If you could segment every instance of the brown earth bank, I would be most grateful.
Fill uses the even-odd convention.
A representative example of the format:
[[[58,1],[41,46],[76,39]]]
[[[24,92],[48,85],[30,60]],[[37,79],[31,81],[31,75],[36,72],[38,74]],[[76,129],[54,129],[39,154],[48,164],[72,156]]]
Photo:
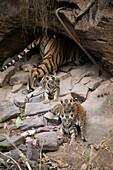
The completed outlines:
[[[3,64],[3,62],[6,58],[11,57],[19,52],[23,49],[32,41],[41,33],[39,32],[44,30],[44,28],[49,30],[53,32],[58,32],[66,35],[75,40],[84,50],[92,59],[92,61],[111,76],[113,75],[113,50],[112,46],[113,40],[113,3],[109,0],[98,0],[94,1],[84,0],[77,1],[63,0],[58,0],[51,2],[46,0],[42,1],[33,0],[24,2],[20,0],[18,0],[15,2],[12,0],[6,0],[4,1],[0,1],[0,59],[0,63]],[[60,9],[58,12],[58,15],[55,15],[57,9],[66,5],[69,9]],[[58,16],[59,15],[63,22],[59,21]],[[71,31],[69,33],[67,29]],[[65,23],[66,29],[64,26]]]

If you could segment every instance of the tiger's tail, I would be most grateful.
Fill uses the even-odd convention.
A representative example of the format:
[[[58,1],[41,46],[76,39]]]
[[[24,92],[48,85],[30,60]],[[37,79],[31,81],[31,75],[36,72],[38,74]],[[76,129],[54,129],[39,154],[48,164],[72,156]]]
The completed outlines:
[[[26,48],[18,55],[17,56],[17,57],[13,59],[13,60],[4,66],[0,71],[1,72],[5,71],[7,68],[13,65],[26,55],[30,50],[34,48],[40,43],[41,39],[41,37],[39,37],[39,38],[35,40],[30,44],[26,47],[28,48]]]

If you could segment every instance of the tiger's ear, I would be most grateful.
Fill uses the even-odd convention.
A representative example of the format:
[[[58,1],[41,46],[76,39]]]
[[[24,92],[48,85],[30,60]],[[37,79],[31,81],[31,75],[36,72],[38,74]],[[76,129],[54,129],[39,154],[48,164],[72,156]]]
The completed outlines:
[[[76,96],[74,99],[73,97],[73,102],[78,101],[78,98]]]

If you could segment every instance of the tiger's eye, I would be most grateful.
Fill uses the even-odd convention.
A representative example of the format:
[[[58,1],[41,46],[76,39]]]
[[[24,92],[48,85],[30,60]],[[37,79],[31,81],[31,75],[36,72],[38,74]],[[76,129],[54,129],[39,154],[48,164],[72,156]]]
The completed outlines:
[[[71,114],[71,117],[73,117],[73,114]]]
[[[47,77],[47,80],[49,80],[49,77]]]

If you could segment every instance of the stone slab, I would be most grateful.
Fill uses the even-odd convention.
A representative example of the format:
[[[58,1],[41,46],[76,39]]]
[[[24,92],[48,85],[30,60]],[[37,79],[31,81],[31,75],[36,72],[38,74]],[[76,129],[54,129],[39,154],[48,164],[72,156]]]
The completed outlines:
[[[72,88],[72,92],[73,92],[85,99],[87,98],[88,90],[89,90],[88,87],[85,86],[85,85],[80,82],[80,83],[74,85],[73,90]]]
[[[33,117],[24,119],[23,122],[23,123],[20,127],[21,130],[28,130],[29,129],[42,127],[46,125],[46,121],[44,117],[45,116],[39,116],[41,117],[37,116],[35,116]]]
[[[8,120],[18,116],[20,113],[19,107],[18,109],[13,103],[7,102],[9,103],[0,103],[0,122],[4,122]]]
[[[22,83],[23,84],[27,84],[28,79],[28,75],[29,73],[28,72],[20,71],[18,72],[10,78],[9,84],[12,85],[16,85]]]
[[[91,142],[99,144],[101,141],[106,139],[109,135],[113,128],[113,97],[112,93],[109,93],[109,95],[105,95],[108,94],[106,93],[112,91],[113,92],[113,84],[108,80],[109,81],[102,82],[102,83],[98,88],[88,95],[88,96],[87,100],[83,103],[82,104],[83,106],[86,110],[86,123],[85,123],[87,138],[89,142]],[[100,94],[100,97],[97,96]]]
[[[4,86],[4,85],[6,82],[7,81],[12,77],[10,76],[13,76],[16,71],[16,68],[13,66],[10,67],[4,71],[2,72],[0,72],[0,87]]]
[[[48,103],[44,104],[43,101],[42,102],[36,103],[26,103],[25,110],[25,115],[28,116],[34,115],[47,112],[51,110],[51,108],[55,106],[57,103],[58,105],[59,100],[58,102],[50,101],[50,103]]]
[[[16,146],[17,146],[25,142],[25,138],[23,136],[19,136],[15,135],[9,138],[10,137],[6,137],[6,138],[7,139],[2,142],[0,142],[0,148],[2,151],[7,150],[13,149],[14,147],[14,145]],[[12,144],[13,144],[14,144],[13,146]]]
[[[47,132],[43,133],[40,133],[35,135],[36,139],[37,138],[39,142],[39,147],[41,148],[43,141],[46,140],[45,144],[44,145],[43,150],[52,151],[53,151],[57,150],[58,146],[57,139],[57,133],[55,132]]]
[[[44,116],[48,122],[50,122],[57,125],[60,123],[59,118],[52,113],[50,112],[46,112],[48,113],[44,114]]]

